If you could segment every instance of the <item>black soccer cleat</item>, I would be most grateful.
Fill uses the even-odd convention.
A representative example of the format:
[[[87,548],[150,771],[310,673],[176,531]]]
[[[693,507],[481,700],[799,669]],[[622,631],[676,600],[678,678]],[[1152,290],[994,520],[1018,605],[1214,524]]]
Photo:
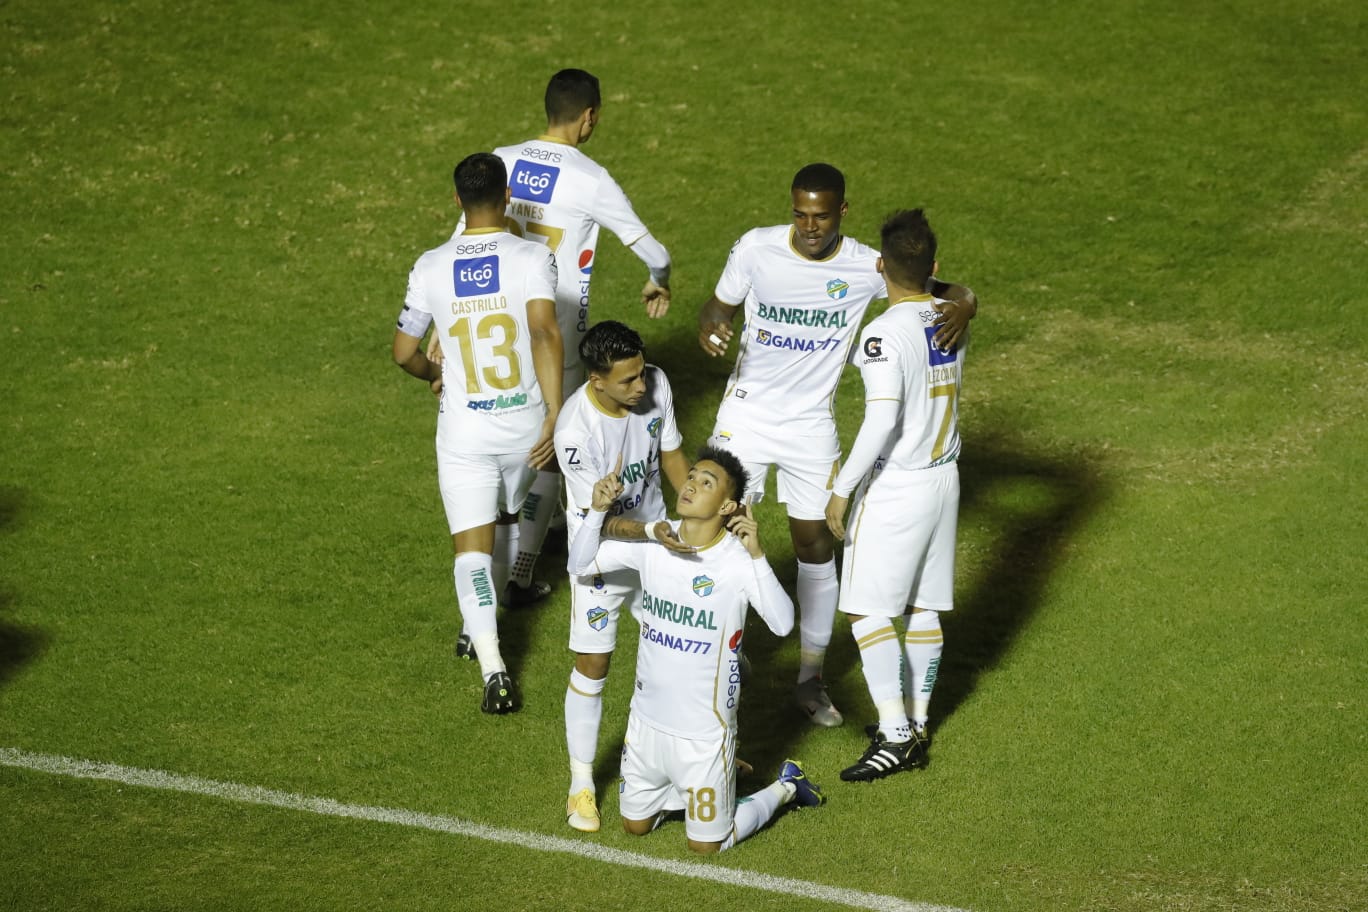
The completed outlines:
[[[463,633],[458,638],[454,647],[454,653],[457,658],[468,661],[475,661],[477,657],[471,638],[467,634]]]
[[[869,746],[858,762],[842,771],[839,777],[845,781],[872,781],[902,770],[916,768],[924,765],[926,761],[926,739],[913,730],[910,740],[903,742],[895,742],[882,739],[881,732],[876,730]]]
[[[504,714],[514,712],[520,708],[522,702],[512,679],[506,672],[496,672],[486,682],[481,707],[483,712],[491,714]]]
[[[538,580],[534,580],[526,586],[521,585],[511,579],[506,586],[504,594],[504,604],[510,609],[519,610],[531,607],[548,597],[552,591],[552,587],[549,583]]]

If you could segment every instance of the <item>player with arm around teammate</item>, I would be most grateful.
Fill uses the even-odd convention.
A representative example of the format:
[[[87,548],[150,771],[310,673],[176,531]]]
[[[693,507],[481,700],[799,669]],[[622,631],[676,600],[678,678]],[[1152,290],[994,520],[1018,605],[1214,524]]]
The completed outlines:
[[[578,345],[590,325],[590,289],[600,228],[608,229],[641,260],[649,272],[640,297],[650,319],[666,316],[670,302],[671,256],[636,213],[628,197],[608,171],[579,148],[592,137],[599,122],[603,105],[598,78],[582,69],[564,69],[551,76],[544,95],[547,130],[537,138],[493,150],[507,166],[511,198],[507,214],[512,225],[528,239],[545,243],[553,251],[558,268],[556,304],[565,353],[562,389],[567,396],[586,380],[577,355]],[[559,484],[553,464],[534,481],[520,524],[518,555],[512,571],[508,597],[515,607],[533,603],[549,593],[549,585],[533,582],[533,566],[541,551],[558,498]]]
[[[752,500],[762,497],[770,465],[776,466],[778,499],[785,504],[797,566],[796,595],[799,609],[800,661],[794,701],[814,724],[840,726],[842,719],[820,677],[839,599],[834,542],[824,517],[831,483],[839,467],[840,447],[832,405],[843,368],[870,302],[886,293],[876,269],[877,252],[840,232],[847,210],[844,175],[830,164],[814,163],[799,170],[791,184],[792,223],[750,230],[734,244],[714,293],[699,313],[699,343],[710,356],[724,355],[732,338],[735,315],[744,308],[745,319],[735,364],[717,414],[710,443],[728,448],[742,460],[750,476]],[[978,306],[971,290],[936,282],[931,289],[948,300],[938,300],[937,335],[941,344],[953,344],[964,332]]]
[[[741,687],[738,658],[748,606],[753,606],[772,632],[782,637],[793,628],[793,606],[764,557],[755,521],[737,500],[746,489],[745,469],[726,451],[709,447],[700,453],[677,497],[678,522],[669,524],[691,553],[679,553],[651,543],[601,541],[602,525],[622,489],[618,469],[596,482],[591,509],[571,543],[568,568],[572,574],[629,570],[639,574],[643,593],[636,679],[621,762],[622,785],[619,802],[625,831],[635,835],[649,833],[669,811],[684,810],[688,847],[707,854],[727,849],[760,829],[787,805],[816,806],[825,798],[795,761],[785,761],[775,782],[736,804],[736,719]]]
[[[937,299],[923,290],[934,270],[937,241],[921,209],[894,213],[882,227],[880,268],[887,284],[890,308],[865,327],[855,357],[866,391],[865,415],[848,460],[835,481],[825,515],[834,536],[846,539],[840,601],[860,651],[865,678],[878,713],[878,726],[863,757],[840,774],[845,781],[868,781],[925,763],[927,712],[943,647],[939,613],[952,609],[959,484],[956,460],[959,454],[958,403],[967,338],[943,349],[933,338]],[[894,620],[908,612],[901,647]],[[846,522],[850,493],[859,485],[852,513]]]
[[[595,484],[622,459],[618,475],[620,490],[609,509],[603,532],[609,538],[642,541],[653,539],[668,548],[688,551],[668,525],[661,481],[662,472],[676,493],[684,486],[689,466],[680,449],[682,440],[676,424],[672,390],[663,370],[645,361],[643,340],[636,332],[618,321],[603,321],[593,325],[579,342],[579,356],[589,378],[565,400],[555,431],[556,453],[566,485],[568,533],[572,539],[591,506]],[[571,609],[569,644],[576,657],[566,692],[564,713],[571,779],[566,815],[570,826],[584,832],[598,831],[599,820],[593,771],[602,714],[602,695],[616,641],[620,606],[640,607],[640,582],[635,572],[619,572],[570,577]]]
[[[510,530],[537,468],[554,459],[554,426],[560,410],[563,349],[555,313],[556,264],[547,249],[506,232],[503,213],[508,199],[504,163],[491,153],[476,153],[459,162],[454,172],[456,199],[465,214],[465,231],[421,256],[412,269],[393,344],[393,358],[406,372],[431,384],[442,379],[436,441],[438,478],[455,553],[453,575],[460,612],[485,679],[482,710],[503,714],[519,708],[520,697],[498,647],[496,611],[501,572],[507,578]],[[450,355],[438,366],[421,351],[421,339],[431,326],[439,337],[452,340]]]

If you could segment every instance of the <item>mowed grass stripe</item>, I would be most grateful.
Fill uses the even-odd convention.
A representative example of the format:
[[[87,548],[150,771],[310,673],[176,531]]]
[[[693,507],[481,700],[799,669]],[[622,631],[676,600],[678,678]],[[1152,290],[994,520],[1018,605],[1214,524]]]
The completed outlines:
[[[452,817],[401,809],[350,804],[326,798],[308,796],[238,783],[207,779],[168,772],[24,751],[16,748],[0,747],[0,765],[81,779],[104,780],[144,788],[185,793],[349,819],[393,824],[522,847],[535,851],[570,854],[598,862],[657,871],[661,873],[828,902],[857,908],[895,912],[967,912],[957,908],[914,902],[895,897],[700,863],[662,859],[605,847],[598,844],[473,823]]]

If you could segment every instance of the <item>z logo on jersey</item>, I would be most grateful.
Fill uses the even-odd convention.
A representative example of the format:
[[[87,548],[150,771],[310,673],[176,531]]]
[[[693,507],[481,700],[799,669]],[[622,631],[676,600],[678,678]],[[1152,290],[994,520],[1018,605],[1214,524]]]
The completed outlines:
[[[509,185],[515,198],[546,204],[550,202],[559,176],[560,168],[519,160],[515,165],[509,177]]]
[[[566,447],[564,448],[566,455],[566,464],[572,466],[578,466],[582,464],[578,456],[578,447]]]

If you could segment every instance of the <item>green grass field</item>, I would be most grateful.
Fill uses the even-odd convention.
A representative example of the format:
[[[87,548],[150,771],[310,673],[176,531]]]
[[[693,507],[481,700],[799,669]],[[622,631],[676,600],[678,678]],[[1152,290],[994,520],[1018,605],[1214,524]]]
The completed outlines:
[[[753,10],[731,4],[320,4],[12,1],[0,16],[0,756],[65,756],[525,831],[526,846],[0,765],[0,909],[835,910],[836,902],[749,887],[753,873],[980,912],[1070,910],[1360,910],[1368,907],[1368,625],[1368,320],[1368,19],[1358,3],[983,3],[970,9],[862,4]],[[545,850],[548,837],[687,863],[680,825],[638,840],[615,829],[580,838],[563,825],[564,581],[547,608],[505,616],[501,634],[528,704],[513,718],[482,716],[476,670],[455,664],[449,542],[434,479],[432,396],[390,363],[389,347],[410,264],[451,232],[450,168],[467,153],[538,134],[544,81],[563,65],[590,68],[605,84],[603,122],[586,151],[610,169],[676,261],[672,312],[648,324],[635,301],[646,270],[609,235],[599,244],[594,313],[633,322],[674,382],[687,446],[706,437],[728,367],[697,351],[693,321],[742,230],[788,219],[787,181],[803,163],[829,159],[848,174],[848,233],[871,242],[889,209],[924,205],[941,238],[941,274],[973,286],[982,302],[966,372],[958,592],[932,714],[939,725],[930,769],[859,787],[836,777],[862,750],[871,708],[846,622],[838,622],[827,675],[850,724],[813,731],[788,705],[798,646],[754,625],[747,643],[758,673],[741,709],[742,753],[764,772],[798,755],[831,797],[703,866],[737,879],[722,883]],[[624,636],[608,691],[599,769],[608,820],[635,645]],[[794,577],[782,515],[771,507],[761,525],[782,580]],[[860,422],[860,382],[849,373],[838,411],[847,446]]]

